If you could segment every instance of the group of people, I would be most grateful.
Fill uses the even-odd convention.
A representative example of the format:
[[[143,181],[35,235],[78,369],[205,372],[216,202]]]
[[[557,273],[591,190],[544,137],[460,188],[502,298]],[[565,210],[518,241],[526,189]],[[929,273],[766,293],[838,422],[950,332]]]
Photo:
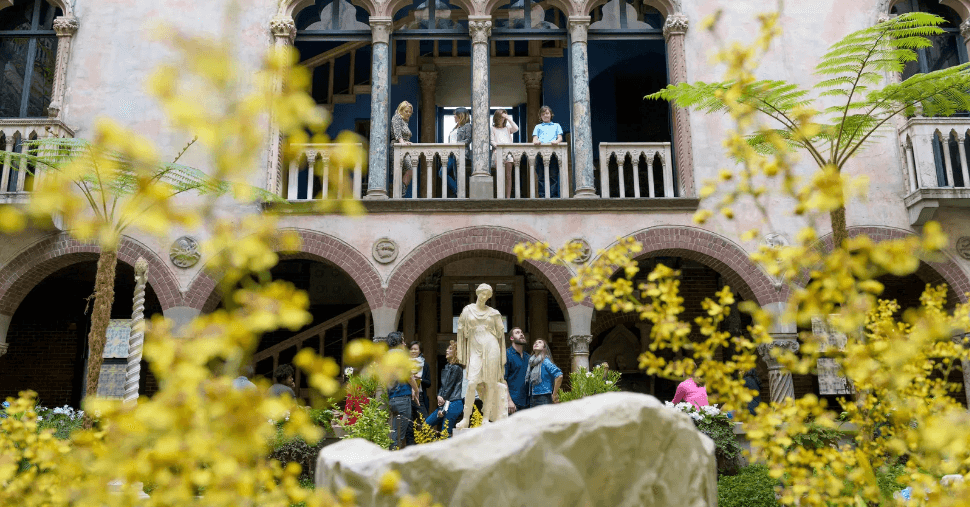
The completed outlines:
[[[429,426],[446,428],[453,437],[457,425],[465,416],[465,400],[468,382],[465,366],[459,363],[458,345],[453,339],[446,350],[446,363],[441,372],[435,407],[429,407],[426,391],[431,384],[427,364],[422,355],[420,342],[411,342],[409,349],[411,357],[415,362],[415,369],[408,381],[393,384],[388,392],[392,422],[391,437],[398,449],[414,444],[413,421],[420,416]],[[508,336],[510,344],[506,350],[504,381],[508,391],[507,410],[509,414],[532,407],[559,402],[558,393],[564,375],[552,359],[550,350],[544,340],[537,340],[533,343],[531,356],[527,350],[528,341],[522,330],[517,327],[511,330]],[[405,350],[402,332],[391,332],[386,342],[391,349]]]
[[[520,130],[505,109],[498,109],[494,113],[490,127],[490,144],[492,152],[492,169],[496,170],[497,162],[495,154],[496,145],[513,143],[513,135]],[[532,144],[560,144],[563,140],[563,130],[559,124],[551,121],[554,115],[550,106],[541,106],[539,113],[540,123],[535,126],[532,133]],[[471,153],[468,147],[472,139],[471,117],[467,108],[459,107],[454,112],[455,125],[446,138],[448,143],[465,145],[466,168],[471,166]],[[390,143],[409,145],[412,134],[408,122],[413,113],[413,106],[406,100],[399,104],[391,121]],[[445,172],[438,168],[438,176],[447,180],[448,197],[457,197],[457,160],[451,155],[447,160]],[[402,185],[404,198],[410,198],[414,189],[415,174],[414,163],[410,155],[405,155],[403,163]],[[557,158],[553,158],[550,164],[549,180],[550,184],[550,197],[557,199],[560,195],[559,168]],[[508,152],[503,161],[505,168],[505,198],[512,198],[514,159]],[[538,185],[538,197],[546,197],[544,160],[539,159],[535,165]],[[388,180],[393,184],[393,171],[389,171]]]

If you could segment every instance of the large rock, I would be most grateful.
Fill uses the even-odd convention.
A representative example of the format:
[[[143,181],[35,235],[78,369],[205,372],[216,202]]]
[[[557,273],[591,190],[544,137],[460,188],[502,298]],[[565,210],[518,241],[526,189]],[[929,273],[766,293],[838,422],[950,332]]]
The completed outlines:
[[[715,446],[709,438],[697,431],[687,414],[664,408],[661,402],[650,396],[631,393],[608,393],[558,405],[550,405],[518,412],[505,420],[480,428],[465,430],[447,441],[409,447],[397,452],[386,451],[362,439],[345,440],[323,449],[318,459],[316,480],[317,488],[351,488],[357,493],[358,501],[363,506],[391,506],[403,495],[429,492],[436,501],[448,506],[549,506],[713,507],[717,505]],[[395,494],[379,494],[379,480],[390,469],[400,472],[402,479]]]

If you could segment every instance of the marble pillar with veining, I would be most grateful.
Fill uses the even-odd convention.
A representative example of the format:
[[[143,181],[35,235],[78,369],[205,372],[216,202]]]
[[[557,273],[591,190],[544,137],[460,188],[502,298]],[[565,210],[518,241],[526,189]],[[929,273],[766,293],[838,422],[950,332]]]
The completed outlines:
[[[773,343],[758,345],[758,353],[767,364],[769,375],[769,394],[771,402],[782,402],[787,398],[794,398],[793,378],[790,372],[786,371],[772,354],[774,348],[784,348],[796,354],[800,348],[797,339],[797,334],[773,334]]]
[[[391,17],[371,17],[369,21],[372,31],[371,111],[371,121],[368,166],[368,182],[367,199],[387,199],[389,195],[388,186],[389,120],[388,116],[389,88],[389,39],[392,21]]]
[[[283,142],[281,130],[274,118],[271,122],[271,127],[268,158],[267,163],[266,189],[273,194],[285,196],[285,192],[282,188],[283,160]],[[273,18],[270,23],[270,29],[274,43],[274,48],[280,49],[292,45],[295,39],[296,29],[294,20],[288,16],[279,16]],[[272,85],[275,93],[280,93],[282,89],[282,76],[277,76]]]
[[[489,38],[492,25],[491,16],[469,16],[469,31],[472,41],[472,138],[471,146],[472,156],[472,171],[469,195],[471,199],[485,199],[493,197],[493,179],[490,174],[489,166],[490,154],[489,99]]]
[[[680,107],[672,107],[673,127],[673,147],[675,151],[677,172],[679,177],[680,196],[685,197],[694,196],[694,182],[691,131],[688,110]],[[675,14],[667,17],[663,29],[663,34],[667,44],[667,49],[669,72],[669,83],[675,84],[687,81],[685,42],[685,38],[688,25],[688,19],[685,15]]]
[[[590,22],[590,16],[569,16],[568,24],[571,41],[570,48],[572,75],[573,99],[572,125],[573,161],[575,184],[575,197],[596,197],[595,193],[589,88],[587,33]],[[561,195],[568,196],[568,189],[562,188]],[[566,185],[565,181],[559,184]]]

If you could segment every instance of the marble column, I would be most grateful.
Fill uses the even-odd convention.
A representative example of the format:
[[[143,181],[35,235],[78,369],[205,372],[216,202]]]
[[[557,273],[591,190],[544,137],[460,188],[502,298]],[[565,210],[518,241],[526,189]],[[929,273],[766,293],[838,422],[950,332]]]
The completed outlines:
[[[283,141],[280,128],[275,120],[271,120],[267,166],[266,185],[267,191],[276,195],[285,196],[282,179],[283,173],[282,167],[283,163]],[[270,29],[273,39],[274,48],[278,49],[292,45],[295,39],[296,31],[294,19],[288,16],[277,16],[270,21]],[[282,88],[282,76],[278,76],[273,84],[274,92],[279,93]]]
[[[798,353],[799,347],[796,333],[772,333],[773,339],[772,344],[763,344],[758,346],[758,353],[767,364],[769,373],[769,394],[771,402],[782,402],[787,398],[794,398],[793,382],[791,373],[783,369],[779,363],[772,355],[772,349],[777,348],[786,349],[794,353]]]
[[[541,103],[542,85],[543,71],[528,71],[523,73],[523,79],[526,85],[527,97],[527,108],[526,119],[522,123],[523,133],[521,137],[522,142],[531,142],[531,135],[535,126],[539,121],[538,116]]]
[[[571,139],[573,146],[573,173],[575,180],[575,198],[590,198],[597,197],[595,193],[590,107],[588,61],[587,34],[590,22],[590,16],[569,16],[568,23],[571,43],[570,50],[573,96],[572,127]],[[560,195],[567,196],[568,192],[565,181],[560,183],[564,186]]]
[[[385,199],[389,198],[387,177],[388,175],[389,125],[388,109],[389,95],[389,39],[392,26],[392,17],[372,17],[368,19],[372,30],[371,112],[371,123],[368,162],[368,189],[365,199]]]
[[[436,134],[435,130],[436,118],[436,87],[438,76],[438,72],[434,66],[428,66],[428,70],[422,69],[419,73],[419,79],[421,91],[421,95],[420,110],[421,114],[420,135],[419,141],[422,143],[432,143],[436,142]]]
[[[11,321],[13,316],[11,315],[0,314],[0,358],[8,351],[9,344],[6,339]]]
[[[529,337],[532,342],[538,339],[548,341],[548,291],[544,289],[533,289],[528,290],[528,296],[529,312],[528,316],[529,324]]]
[[[137,404],[141,370],[142,351],[145,337],[145,306],[148,263],[143,257],[138,257],[135,266],[135,286],[133,298],[133,307],[129,337],[127,364],[125,372],[125,380],[123,400],[126,405]]]
[[[61,113],[64,95],[68,59],[70,54],[73,37],[79,26],[77,18],[70,16],[57,16],[53,22],[53,28],[57,36],[54,79],[51,92],[52,101],[48,108],[48,114],[49,118],[61,119]]]
[[[471,144],[472,158],[472,171],[469,188],[469,198],[474,199],[489,199],[494,197],[494,179],[490,173],[489,84],[489,39],[492,23],[490,16],[469,16],[469,31],[472,41],[472,140]]]
[[[966,19],[959,26],[961,35],[969,53],[970,53],[970,18]]]
[[[692,151],[691,130],[689,120],[689,113],[687,109],[672,106],[673,130],[673,147],[676,158],[676,167],[679,178],[680,196],[685,197],[695,196]],[[688,28],[688,18],[680,14],[675,14],[667,17],[663,29],[663,34],[667,44],[668,79],[671,84],[687,82],[685,42],[685,35]]]
[[[590,369],[589,360],[589,346],[592,339],[592,335],[573,335],[568,338],[568,342],[570,346],[572,359],[572,371],[574,372],[582,368],[588,371]]]

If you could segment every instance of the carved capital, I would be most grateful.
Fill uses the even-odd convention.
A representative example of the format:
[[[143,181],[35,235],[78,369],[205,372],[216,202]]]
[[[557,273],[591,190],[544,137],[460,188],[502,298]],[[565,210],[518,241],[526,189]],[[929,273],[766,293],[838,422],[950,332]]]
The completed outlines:
[[[960,29],[960,33],[963,38],[965,43],[970,41],[970,18],[969,18],[961,23],[959,27]]]
[[[48,108],[48,118],[56,118],[59,116],[62,107],[60,101],[55,99],[56,100],[52,101]]]
[[[786,349],[793,353],[798,353],[800,346],[795,335],[784,335],[779,337],[775,337],[772,343],[759,345],[757,348],[758,353],[771,369],[776,369],[780,367],[777,361],[772,355],[772,349],[777,348]]]
[[[70,16],[57,16],[53,22],[53,27],[58,37],[66,37],[73,36],[78,29],[79,25],[77,18]]]
[[[573,335],[568,338],[568,342],[570,346],[573,355],[582,354],[589,354],[589,346],[592,340],[592,335]]]
[[[667,16],[663,29],[663,35],[665,39],[669,39],[673,35],[685,35],[689,24],[687,16],[679,14]]]
[[[490,17],[486,19],[474,19],[469,16],[469,32],[473,44],[486,44],[490,35],[492,24]]]
[[[590,23],[590,16],[570,16],[568,19],[568,29],[572,42],[578,42],[587,43],[587,38],[588,30]]]
[[[528,71],[523,73],[523,79],[525,83],[527,89],[541,89],[542,85],[543,74],[542,71]]]
[[[0,356],[2,356],[7,352],[9,345],[8,343],[0,343]]]
[[[270,30],[274,38],[287,40],[291,45],[295,39],[296,31],[295,23],[292,17],[286,16],[276,16],[270,20]]]
[[[438,71],[419,71],[419,80],[422,91],[427,92],[433,92],[436,88],[438,76]]]
[[[388,17],[370,17],[369,22],[372,32],[372,42],[376,44],[381,43],[388,44],[390,35],[392,28],[392,18]]]

